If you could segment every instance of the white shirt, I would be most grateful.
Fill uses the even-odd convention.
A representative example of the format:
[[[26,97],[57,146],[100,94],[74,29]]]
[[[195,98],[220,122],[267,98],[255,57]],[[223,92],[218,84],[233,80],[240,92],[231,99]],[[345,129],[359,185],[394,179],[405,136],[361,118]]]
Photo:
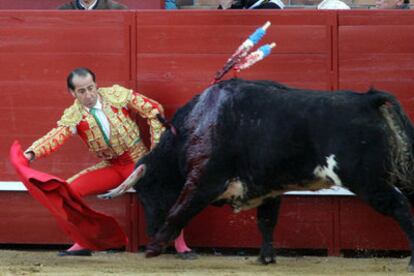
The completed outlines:
[[[92,107],[96,109],[96,116],[100,123],[105,134],[109,139],[110,136],[110,125],[108,120],[104,112],[103,113],[102,105],[99,100],[99,97],[94,107]],[[72,127],[71,130],[71,131],[73,135],[77,134],[77,130],[76,127]],[[87,108],[86,106],[82,106],[90,113],[90,108]]]
[[[343,10],[350,9],[350,7],[345,3],[339,0],[323,0],[317,7],[317,9],[322,10],[320,9],[337,10]]]
[[[82,0],[80,0],[79,3],[85,10],[92,10],[95,6],[97,4],[97,0],[93,1],[89,6],[86,6]]]
[[[98,99],[94,107],[96,110],[96,116],[100,123],[105,134],[109,139],[110,136],[110,125],[108,120],[105,114],[102,109],[102,105]],[[90,109],[87,108],[89,112],[90,112]]]

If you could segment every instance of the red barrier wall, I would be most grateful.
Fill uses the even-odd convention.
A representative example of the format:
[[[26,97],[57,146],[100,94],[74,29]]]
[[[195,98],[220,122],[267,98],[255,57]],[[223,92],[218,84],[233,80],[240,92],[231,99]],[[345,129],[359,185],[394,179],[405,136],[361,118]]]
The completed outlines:
[[[398,97],[412,120],[414,117],[413,99],[414,77],[414,38],[413,34],[414,30],[414,17],[412,12],[404,13],[400,13],[397,11],[388,11],[373,14],[367,11],[361,11],[349,13],[340,13],[338,17],[338,83],[340,88],[345,89],[352,89],[362,91],[366,91],[369,87],[373,87],[391,92]]]
[[[203,91],[209,84],[216,71],[221,68],[226,60],[240,43],[253,31],[267,20],[272,21],[273,25],[264,39],[263,43],[274,41],[278,43],[278,48],[266,61],[256,65],[253,69],[245,71],[239,76],[252,79],[274,79],[292,85],[311,88],[326,89],[331,89],[333,85],[332,64],[332,25],[336,17],[336,13],[289,12],[289,17],[282,13],[272,12],[262,13],[231,11],[223,13],[208,11],[195,11],[191,12],[181,11],[167,15],[157,12],[147,12],[138,14],[137,21],[137,75],[138,89],[144,91],[156,91],[157,97],[161,97],[169,115],[170,113],[189,99],[196,93]]]
[[[97,13],[72,13],[53,11],[0,11],[0,91],[3,99],[0,103],[1,120],[0,142],[0,181],[17,181],[7,159],[8,149],[14,139],[18,138],[25,147],[50,129],[72,100],[65,87],[66,74],[75,67],[88,66],[97,73],[98,85],[103,86],[116,83],[136,89],[164,104],[168,117],[182,104],[208,86],[214,74],[242,41],[258,26],[270,19],[273,24],[263,42],[275,41],[278,45],[270,57],[239,75],[249,79],[269,79],[304,88],[329,89],[343,88],[364,91],[371,86],[391,91],[400,99],[413,119],[412,97],[414,58],[414,13],[410,11],[309,11],[288,10],[284,11],[138,11],[105,11]],[[392,230],[396,241],[391,245],[383,242],[385,235],[372,235],[372,225],[382,225],[382,229],[396,229],[394,223],[373,212],[354,198],[348,197],[286,196],[283,201],[280,223],[276,232],[277,246],[287,248],[325,248],[332,254],[338,254],[342,248],[382,248],[407,249],[400,230]],[[259,235],[254,222],[254,210],[236,216],[227,208],[218,209],[212,207],[197,216],[186,231],[191,245],[223,247],[231,246],[255,247],[259,245]],[[52,157],[34,162],[35,167],[66,178],[97,161],[77,139],[73,139]],[[127,208],[128,216],[119,216],[129,233],[133,248],[146,242],[142,212],[134,199],[128,199],[127,207],[122,203],[106,203],[120,212]],[[22,214],[35,205],[28,199],[19,201]],[[9,208],[0,208],[0,216],[5,222],[10,215]],[[24,215],[26,225],[32,223],[33,229],[38,227],[37,214],[30,223]],[[66,239],[52,238],[49,243],[65,243]],[[19,227],[17,220],[4,226]],[[36,241],[48,242],[47,234],[43,236]],[[0,242],[6,243],[8,238],[4,239],[0,231]],[[360,219],[353,219],[357,212]],[[359,232],[361,239],[354,239]],[[39,220],[49,224],[50,220]],[[364,237],[371,237],[370,243]],[[38,218],[44,217],[40,212]]]

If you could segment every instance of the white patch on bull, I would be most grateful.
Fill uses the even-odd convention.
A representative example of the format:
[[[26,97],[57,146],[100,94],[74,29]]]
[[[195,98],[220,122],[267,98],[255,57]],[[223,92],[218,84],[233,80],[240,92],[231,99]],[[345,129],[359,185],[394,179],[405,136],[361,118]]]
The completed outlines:
[[[258,206],[262,205],[263,201],[269,198],[274,198],[283,194],[285,192],[283,191],[273,191],[265,195],[255,198],[249,200],[245,203],[238,205],[233,205],[233,211],[234,213],[238,213],[241,211],[243,211],[258,207]]]
[[[318,179],[305,184],[289,184],[284,187],[284,189],[271,191],[264,195],[253,198],[247,198],[247,191],[248,193],[247,185],[238,178],[228,179],[225,184],[226,189],[215,201],[224,200],[232,206],[234,213],[255,208],[263,204],[264,201],[268,199],[277,197],[288,191],[312,190],[313,191],[328,188],[334,185],[341,186],[342,183],[338,176],[333,170],[339,166],[335,160],[335,155],[326,156],[327,165],[325,166],[320,165],[315,168],[314,174]]]
[[[320,178],[326,181],[333,181],[335,185],[340,186],[342,186],[342,182],[338,176],[334,171],[335,168],[338,168],[338,164],[335,160],[335,156],[336,155],[332,154],[330,156],[326,157],[327,165],[328,166],[322,166],[320,165],[315,168],[313,172],[315,176]]]
[[[265,199],[281,195],[285,191],[273,191],[265,195],[247,200],[245,200],[247,192],[247,186],[241,182],[239,178],[234,178],[226,181],[226,189],[215,201],[224,200],[231,204],[234,213],[237,213],[243,210],[246,210],[257,207],[261,205]]]
[[[227,188],[224,192],[224,193],[219,196],[216,200],[220,200],[224,199],[229,201],[238,200],[242,200],[244,197],[247,191],[247,189],[240,180],[239,178],[235,178],[233,179],[227,180],[225,184]]]

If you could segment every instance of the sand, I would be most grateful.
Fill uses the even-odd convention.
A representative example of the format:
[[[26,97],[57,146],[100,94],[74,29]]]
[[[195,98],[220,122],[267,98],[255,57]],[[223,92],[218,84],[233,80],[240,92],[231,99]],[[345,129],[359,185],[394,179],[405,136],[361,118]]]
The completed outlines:
[[[257,256],[220,256],[205,254],[200,254],[197,260],[180,260],[173,254],[165,254],[155,258],[146,259],[142,252],[138,253],[123,252],[119,253],[112,253],[100,252],[94,253],[92,257],[60,257],[56,255],[57,251],[0,250],[0,275],[153,275],[195,275],[199,276],[210,275],[354,275],[394,275],[405,274],[409,258],[355,258],[306,256],[302,257],[277,257],[277,263],[266,266],[256,263]]]

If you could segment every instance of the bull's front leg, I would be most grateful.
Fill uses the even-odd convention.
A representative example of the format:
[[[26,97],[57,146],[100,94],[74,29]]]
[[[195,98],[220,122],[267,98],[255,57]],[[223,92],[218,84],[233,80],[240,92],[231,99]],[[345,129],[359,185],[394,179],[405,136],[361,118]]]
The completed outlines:
[[[262,244],[259,257],[259,261],[264,264],[275,263],[275,251],[273,247],[273,234],[275,226],[277,222],[281,200],[281,196],[267,201],[265,203],[258,207],[257,212],[258,227],[262,235]]]
[[[210,174],[199,169],[192,169],[187,177],[187,180],[181,193],[177,201],[172,208],[171,208],[164,224],[157,232],[152,241],[148,244],[146,252],[146,257],[153,257],[159,255],[169,242],[175,238],[189,221],[196,215],[209,205],[213,200],[219,196],[220,191],[216,181],[220,181],[215,176],[213,180],[209,175]]]

